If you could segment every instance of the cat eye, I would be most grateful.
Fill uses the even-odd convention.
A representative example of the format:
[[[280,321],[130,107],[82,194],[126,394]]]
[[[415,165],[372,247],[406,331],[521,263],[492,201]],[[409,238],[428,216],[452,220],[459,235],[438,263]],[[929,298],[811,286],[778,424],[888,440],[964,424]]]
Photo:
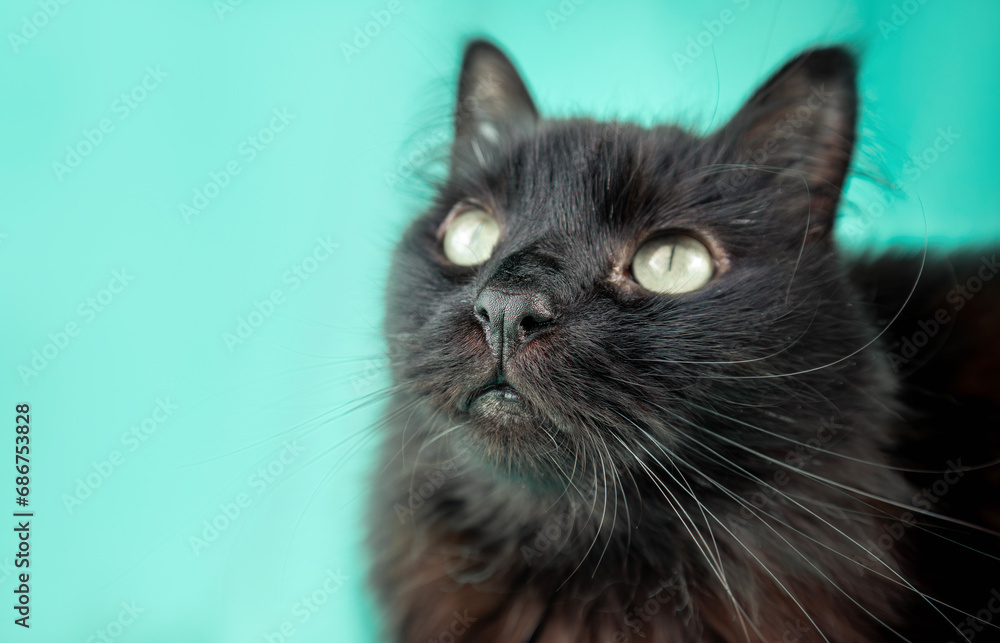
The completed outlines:
[[[472,208],[461,212],[452,218],[445,232],[442,245],[446,258],[454,264],[462,266],[473,266],[483,263],[491,256],[499,238],[500,230],[498,222],[491,214],[480,208]]]
[[[645,242],[636,253],[633,259],[631,269],[634,279],[644,288],[650,291],[663,294],[679,294],[699,289],[711,280],[715,271],[714,260],[708,249],[704,244],[693,237],[681,234],[672,234],[653,238]]]

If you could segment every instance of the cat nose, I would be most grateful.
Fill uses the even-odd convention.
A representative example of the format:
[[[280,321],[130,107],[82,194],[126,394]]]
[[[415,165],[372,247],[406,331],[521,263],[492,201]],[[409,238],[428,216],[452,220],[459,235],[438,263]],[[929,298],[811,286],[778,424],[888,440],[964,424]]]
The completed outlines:
[[[482,290],[476,300],[474,308],[476,316],[483,325],[491,348],[496,354],[504,356],[519,344],[527,340],[541,327],[553,321],[554,313],[550,300],[539,292],[508,292],[488,287]]]

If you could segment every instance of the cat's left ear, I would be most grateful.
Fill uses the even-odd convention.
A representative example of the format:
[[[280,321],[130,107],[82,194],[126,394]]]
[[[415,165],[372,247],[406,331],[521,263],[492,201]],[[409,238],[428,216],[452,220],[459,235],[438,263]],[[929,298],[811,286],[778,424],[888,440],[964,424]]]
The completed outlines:
[[[538,120],[538,114],[527,88],[512,63],[497,47],[483,40],[475,40],[467,46],[460,75],[455,117],[456,142],[473,140],[483,145],[491,146],[499,144],[503,139],[531,131]]]
[[[762,189],[781,194],[783,209],[806,214],[808,218],[807,239],[825,237],[831,230],[854,148],[857,112],[856,65],[854,57],[845,49],[836,47],[808,51],[789,62],[771,77],[747,102],[719,133],[727,143],[735,162],[749,166],[730,177],[735,181],[744,181],[743,189]]]

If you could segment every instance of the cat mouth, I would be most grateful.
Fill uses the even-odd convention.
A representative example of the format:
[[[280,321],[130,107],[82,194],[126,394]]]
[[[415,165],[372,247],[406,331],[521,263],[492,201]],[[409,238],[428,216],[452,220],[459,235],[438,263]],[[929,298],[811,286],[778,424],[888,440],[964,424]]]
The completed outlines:
[[[522,393],[501,375],[497,375],[489,382],[472,393],[463,406],[465,411],[473,415],[481,416],[485,418],[500,418],[506,416],[517,416],[527,418],[532,418],[536,417]]]

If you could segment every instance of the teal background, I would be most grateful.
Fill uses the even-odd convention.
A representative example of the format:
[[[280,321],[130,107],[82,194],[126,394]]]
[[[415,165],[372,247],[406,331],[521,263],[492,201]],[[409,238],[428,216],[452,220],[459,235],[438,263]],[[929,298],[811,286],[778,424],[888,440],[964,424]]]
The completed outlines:
[[[447,140],[455,74],[463,40],[477,34],[492,37],[513,54],[545,114],[617,116],[647,123],[679,120],[703,131],[721,123],[762,78],[793,53],[818,42],[850,42],[864,52],[863,178],[852,178],[839,236],[855,249],[899,243],[949,245],[1000,239],[1000,191],[997,173],[1000,3],[992,2],[772,2],[513,2],[488,4],[406,0],[365,47],[348,56],[342,49],[388,2],[328,3],[317,0],[17,2],[0,7],[0,236],[0,516],[14,511],[14,404],[31,403],[32,451],[31,630],[13,626],[14,518],[0,519],[0,641],[89,641],[107,627],[117,642],[379,641],[378,619],[366,590],[363,522],[385,372],[379,335],[381,295],[393,242],[429,192],[410,162],[434,173],[433,158]],[[181,207],[228,165],[239,169],[200,212],[185,218]],[[103,122],[109,132],[68,174],[53,167]],[[289,121],[251,160],[243,144],[269,126],[275,109]],[[10,38],[46,6],[53,15],[23,43]],[[120,97],[145,81],[154,88],[125,113]],[[918,172],[904,166],[911,153],[936,157]],[[708,46],[687,61],[675,57],[700,37]],[[144,422],[153,432],[141,443],[127,434]],[[202,548],[207,521],[225,526]],[[931,156],[940,128],[955,135]],[[33,350],[52,356],[31,374]],[[724,10],[732,11],[730,24],[709,31]],[[252,316],[241,343],[226,342]],[[116,270],[129,281],[107,291]],[[122,601],[141,613],[131,620]],[[277,289],[279,304],[263,304]]]

